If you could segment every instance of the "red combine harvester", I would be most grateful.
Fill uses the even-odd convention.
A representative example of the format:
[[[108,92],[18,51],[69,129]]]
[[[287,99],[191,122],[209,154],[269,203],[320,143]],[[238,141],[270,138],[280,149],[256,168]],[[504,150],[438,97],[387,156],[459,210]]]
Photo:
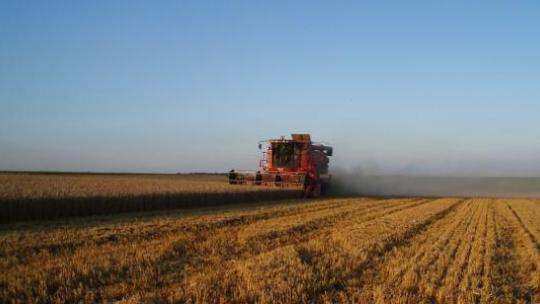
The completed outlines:
[[[292,134],[292,139],[286,139],[283,137],[259,142],[259,149],[262,149],[262,142],[268,143],[268,147],[263,153],[263,157],[259,164],[260,170],[255,172],[231,170],[229,173],[229,184],[235,184],[268,185],[274,185],[278,187],[291,187],[303,189],[305,197],[315,197],[326,194],[328,190],[331,176],[328,172],[329,157],[332,156],[333,148],[322,144],[312,142],[309,134]]]

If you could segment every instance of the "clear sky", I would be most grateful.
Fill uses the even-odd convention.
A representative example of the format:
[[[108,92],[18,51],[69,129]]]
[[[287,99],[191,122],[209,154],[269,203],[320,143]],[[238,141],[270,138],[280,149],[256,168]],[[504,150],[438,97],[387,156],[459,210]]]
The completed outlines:
[[[255,170],[258,158],[257,141],[295,132],[310,132],[315,139],[334,145],[333,165],[342,168],[361,168],[371,172],[389,174],[472,175],[507,175],[540,176],[540,1],[530,1],[212,1],[0,1],[0,170],[43,170],[157,172],[223,171],[233,167]]]

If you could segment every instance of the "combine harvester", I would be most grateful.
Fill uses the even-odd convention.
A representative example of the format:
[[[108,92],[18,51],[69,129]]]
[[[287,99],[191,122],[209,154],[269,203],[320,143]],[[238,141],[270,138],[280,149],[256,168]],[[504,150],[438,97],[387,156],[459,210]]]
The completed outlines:
[[[262,150],[262,143],[267,143],[268,146],[263,153],[263,157],[259,162],[259,166],[260,170],[255,172],[231,170],[229,173],[229,183],[235,185],[247,184],[254,185],[274,185],[278,187],[290,187],[303,189],[304,197],[315,197],[326,194],[329,188],[331,176],[328,172],[329,157],[332,156],[333,148],[322,144],[312,142],[309,134],[292,134],[292,139],[286,139],[283,137],[259,142],[259,149]]]

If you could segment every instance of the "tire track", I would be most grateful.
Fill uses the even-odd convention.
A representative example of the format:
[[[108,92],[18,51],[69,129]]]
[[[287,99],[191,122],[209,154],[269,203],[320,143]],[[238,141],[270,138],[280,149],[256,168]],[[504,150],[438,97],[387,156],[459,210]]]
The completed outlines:
[[[463,225],[457,226],[455,230],[451,232],[441,245],[433,248],[434,250],[431,255],[427,255],[425,259],[416,265],[409,271],[404,274],[404,281],[400,287],[400,293],[406,297],[412,297],[411,301],[436,301],[436,294],[446,278],[451,265],[463,244],[463,240],[462,235],[467,233],[472,225],[475,214],[478,212],[478,205],[471,201],[471,205],[472,211],[465,215],[463,219]]]
[[[39,250],[38,255],[31,255],[26,257],[32,258],[34,262],[21,263],[24,257],[13,263],[16,265],[26,265],[37,268],[46,255],[47,262],[50,266],[49,270],[51,274],[62,272],[67,263],[76,267],[70,270],[76,274],[80,281],[85,282],[86,288],[96,289],[103,284],[111,285],[126,280],[126,271],[137,274],[137,269],[147,269],[144,276],[156,282],[161,282],[160,277],[161,272],[166,275],[173,269],[177,270],[183,268],[186,261],[193,259],[197,261],[197,256],[190,251],[191,247],[185,246],[203,242],[217,230],[237,229],[266,218],[271,214],[282,215],[295,211],[291,210],[275,210],[275,211],[258,214],[236,216],[232,218],[220,219],[210,224],[202,223],[187,231],[181,226],[163,233],[159,233],[161,226],[155,225],[151,228],[157,237],[149,237],[144,233],[140,234],[140,239],[135,239],[136,242],[123,245],[113,241],[103,243],[98,247],[88,251],[85,247],[75,248],[70,248],[68,243],[61,245],[73,250],[58,250],[51,255],[49,250],[43,252]],[[94,259],[94,253],[98,250],[102,251],[102,256],[113,255],[124,247],[129,252],[133,252],[134,243],[139,244],[140,248],[146,248],[150,244],[157,244],[161,247],[168,243],[172,244],[175,252],[180,254],[172,256],[165,252],[162,256],[171,257],[171,263],[166,263],[159,255],[148,258],[129,258],[131,263],[127,269],[123,267],[110,267],[110,265],[93,265],[90,271],[78,269],[85,264],[76,263],[76,259]],[[301,209],[295,214],[298,216],[324,209],[340,210],[343,206],[336,207],[335,204],[341,200],[330,202],[325,202],[325,208],[309,208],[308,213]],[[51,294],[58,292],[59,285],[53,274],[50,280],[46,280],[45,285]],[[345,204],[355,205],[359,200],[352,199],[345,200]],[[63,285],[76,284],[71,287],[76,288],[78,283],[64,281]],[[93,280],[97,276],[101,276],[100,281]],[[369,203],[371,202],[360,200],[362,204]],[[201,227],[209,227],[208,231],[200,228]],[[30,285],[39,284],[29,281]],[[114,251],[109,250],[113,244]],[[138,280],[134,276],[130,280]],[[88,242],[88,239],[81,242]]]
[[[251,227],[247,226],[235,227],[231,229],[225,229],[221,232],[215,231],[207,239],[199,240],[195,242],[185,241],[175,244],[175,251],[164,255],[158,264],[163,266],[159,273],[167,277],[172,273],[176,274],[177,281],[182,281],[184,286],[188,287],[190,283],[202,279],[210,273],[217,278],[225,276],[234,265],[258,255],[281,248],[288,245],[305,243],[316,234],[330,230],[338,223],[342,223],[346,218],[353,218],[364,221],[370,221],[378,217],[416,207],[428,203],[431,199],[414,199],[410,200],[396,199],[391,199],[370,204],[354,206],[355,210],[351,211],[347,210],[329,215],[325,218],[316,218],[288,229],[281,233],[261,238],[254,238],[244,242],[239,241],[238,234]],[[188,288],[182,288],[186,294],[180,296],[180,302],[184,302],[195,296],[198,291],[192,291]],[[185,266],[189,266],[189,272],[183,272]],[[220,248],[219,252],[211,251],[213,248]],[[177,261],[185,261],[183,265],[178,265]],[[169,267],[170,263],[177,267]],[[208,284],[208,282],[202,282],[199,284]],[[279,218],[273,221],[279,222]],[[298,217],[295,222],[302,217]]]
[[[486,244],[488,229],[489,202],[483,200],[479,202],[482,206],[480,217],[479,228],[477,231],[475,239],[471,247],[471,253],[467,261],[466,267],[463,269],[462,276],[454,287],[456,287],[453,296],[458,302],[469,303],[477,303],[481,300],[482,281],[484,268],[484,264],[486,252]]]
[[[340,270],[336,269],[325,275],[338,276],[335,278],[322,278],[323,281],[330,282],[336,282],[329,285],[321,286],[314,290],[310,291],[309,302],[317,301],[319,299],[324,298],[329,301],[337,301],[340,299],[348,299],[347,301],[357,302],[360,300],[351,298],[355,292],[359,291],[366,283],[362,278],[365,273],[372,271],[380,267],[380,257],[385,255],[390,250],[396,250],[401,247],[407,245],[414,236],[422,231],[429,229],[429,227],[449,214],[464,202],[464,200],[458,200],[445,208],[432,214],[421,220],[412,224],[403,231],[390,232],[386,235],[382,235],[378,242],[373,241],[358,253],[357,257],[353,256],[347,257],[353,261],[352,265],[347,264],[345,267],[351,267]],[[321,264],[311,263],[314,273],[326,268],[325,264]],[[335,250],[343,251],[346,255],[350,255],[345,248],[341,248],[336,243]],[[310,255],[317,256],[318,252],[309,252],[309,249],[303,248],[298,248],[308,252]],[[382,221],[385,217],[378,219]]]
[[[379,202],[367,202],[364,204],[352,204],[348,205],[343,208],[331,208],[321,211],[298,215],[291,215],[287,217],[271,218],[255,223],[248,228],[250,229],[241,229],[240,234],[241,238],[245,240],[270,238],[273,236],[315,220],[320,219],[328,218],[334,215],[343,215],[354,212],[363,212],[362,216],[372,213],[397,207],[401,207],[405,208],[412,204],[417,204],[424,203],[428,200],[412,200],[408,201],[396,200],[390,200],[383,203]]]
[[[489,208],[487,216],[486,230],[485,241],[485,251],[483,263],[482,276],[482,285],[478,287],[481,288],[481,296],[479,302],[484,303],[489,303],[493,302],[492,284],[493,270],[494,261],[493,258],[497,249],[496,234],[495,208],[494,206],[496,201],[492,198],[488,206]]]
[[[385,303],[393,301],[402,296],[406,297],[403,291],[408,290],[416,283],[417,276],[406,276],[410,278],[416,277],[413,281],[406,283],[406,288],[398,287],[403,281],[404,273],[419,273],[418,267],[421,265],[428,265],[432,264],[431,260],[436,258],[436,254],[440,252],[436,249],[446,247],[449,243],[453,235],[468,219],[469,211],[472,207],[471,200],[468,200],[458,208],[457,208],[431,227],[416,236],[411,240],[409,245],[398,250],[394,250],[390,255],[384,256],[378,267],[374,272],[374,278],[366,278],[367,281],[372,283],[363,288],[362,293],[364,298],[374,297],[374,301]]]
[[[408,274],[415,278],[407,280],[409,283],[403,286],[403,289],[410,291],[412,290],[417,291],[417,286],[422,286],[422,294],[417,296],[425,297],[431,301],[435,301],[436,292],[444,282],[452,262],[456,257],[463,243],[462,235],[466,233],[471,227],[474,217],[478,210],[478,204],[471,203],[472,211],[465,216],[463,220],[464,224],[456,227],[457,229],[451,233],[447,239],[440,246],[434,247],[435,251],[433,255],[429,256],[414,267]],[[425,276],[428,272],[431,276]],[[449,251],[449,254],[445,254]]]
[[[390,200],[385,204],[378,204],[371,206],[366,209],[361,206],[357,206],[356,210],[339,212],[329,215],[324,218],[316,218],[305,223],[299,224],[279,233],[272,233],[249,239],[246,242],[238,241],[238,233],[250,227],[240,227],[232,231],[225,231],[221,234],[212,236],[212,238],[190,242],[188,250],[184,245],[175,244],[175,247],[181,249],[177,251],[180,255],[173,254],[164,256],[160,264],[164,264],[166,260],[184,259],[183,256],[189,252],[193,255],[197,256],[195,264],[191,263],[190,266],[196,269],[196,274],[203,272],[205,268],[212,267],[217,259],[222,261],[221,263],[225,264],[230,260],[238,261],[247,259],[265,252],[290,245],[296,245],[304,243],[308,241],[315,235],[332,229],[334,225],[340,223],[347,218],[355,218],[366,223],[375,220],[381,216],[391,214],[413,208],[430,202],[429,198],[422,200],[414,200],[404,203],[404,204],[398,200]],[[217,244],[220,249],[219,253],[206,251],[205,248],[214,248]],[[203,241],[208,243],[208,246],[196,246]],[[205,259],[209,256],[213,256],[211,260]],[[226,242],[223,241],[226,234]],[[173,271],[179,271],[178,268]]]
[[[282,230],[277,230],[273,229],[269,232],[256,235],[248,239],[248,242],[259,242],[266,239],[272,239],[281,235],[287,235],[289,231],[293,232],[296,230],[303,230],[303,226],[312,226],[316,225],[318,229],[321,227],[330,228],[339,220],[344,220],[353,218],[357,221],[366,222],[374,220],[383,215],[389,215],[403,210],[413,208],[428,203],[433,200],[427,199],[408,202],[403,202],[397,201],[388,203],[383,206],[377,205],[372,205],[362,209],[357,208],[351,212],[342,212],[333,216],[329,216],[317,217],[306,222],[300,221],[300,223],[296,222],[290,228]],[[329,220],[332,220],[330,222],[319,224],[317,223]],[[358,217],[356,213],[361,213]],[[315,229],[310,229],[309,231],[317,230]],[[325,231],[330,229],[324,229]]]
[[[492,294],[496,302],[523,301],[528,303],[532,303],[532,297],[536,292],[527,284],[523,267],[527,264],[522,262],[524,257],[520,253],[517,242],[521,239],[518,232],[519,226],[517,219],[505,201],[503,206],[504,210],[499,210],[496,214],[495,228],[496,236],[496,245],[492,259]],[[515,222],[518,226],[513,225],[511,221]]]
[[[27,229],[19,234],[0,234],[0,247],[0,301],[35,302],[100,302],[261,303],[306,303],[329,302],[375,303],[537,303],[540,299],[540,238],[537,205],[525,200],[437,199],[411,199],[359,200],[353,199],[334,199],[292,206],[286,205],[178,218],[163,218],[113,227],[110,223],[85,228],[64,226],[35,233]]]
[[[359,199],[334,199],[327,201],[323,201],[322,206],[316,203],[312,206],[308,205],[289,207],[271,207],[276,210],[262,211],[248,211],[247,214],[235,215],[223,218],[223,215],[213,216],[198,216],[176,220],[168,220],[158,225],[154,224],[137,224],[137,230],[133,230],[131,224],[119,227],[103,228],[97,233],[93,230],[86,232],[87,236],[78,234],[77,230],[73,231],[73,240],[65,240],[65,236],[59,241],[48,243],[14,247],[2,246],[4,250],[0,249],[0,258],[10,256],[16,250],[21,263],[26,263],[30,257],[40,253],[47,252],[54,255],[71,254],[84,247],[93,247],[114,244],[149,241],[158,238],[181,233],[192,233],[201,235],[203,231],[209,231],[213,229],[226,228],[251,224],[255,222],[270,219],[275,219],[292,215],[299,216],[305,214],[314,213],[329,209],[335,209],[337,204],[342,204],[338,208],[357,203]],[[43,235],[46,239],[54,239],[56,232],[50,231]],[[360,200],[360,203],[370,202],[370,200]],[[66,233],[63,229],[57,233]]]
[[[514,209],[515,208],[512,208],[509,203],[505,201],[506,205],[515,217],[521,228],[527,235],[529,237],[530,241],[532,244],[536,249],[539,254],[540,252],[540,243],[536,238],[535,236],[528,227],[527,227],[522,219]]]
[[[455,301],[455,293],[458,286],[464,275],[464,270],[468,266],[473,244],[477,238],[477,233],[481,218],[479,214],[481,211],[481,206],[477,203],[477,207],[474,214],[471,215],[471,222],[464,234],[458,236],[459,238],[459,245],[453,253],[451,257],[450,263],[445,266],[442,277],[440,277],[440,283],[435,286],[434,293],[438,301],[443,302],[449,301],[450,302]]]

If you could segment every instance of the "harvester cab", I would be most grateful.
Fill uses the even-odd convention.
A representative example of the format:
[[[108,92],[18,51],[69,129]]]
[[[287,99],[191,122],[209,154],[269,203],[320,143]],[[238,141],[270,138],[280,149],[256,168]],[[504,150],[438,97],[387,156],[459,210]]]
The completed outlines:
[[[273,185],[279,187],[297,188],[302,189],[305,197],[315,197],[326,194],[330,184],[331,176],[328,170],[329,158],[333,153],[333,148],[329,146],[312,142],[309,134],[292,134],[291,139],[287,139],[284,137],[259,142],[259,149],[263,149],[263,143],[267,143],[267,147],[263,151],[263,156],[259,163],[259,170],[255,172],[231,170],[229,173],[229,184]]]

